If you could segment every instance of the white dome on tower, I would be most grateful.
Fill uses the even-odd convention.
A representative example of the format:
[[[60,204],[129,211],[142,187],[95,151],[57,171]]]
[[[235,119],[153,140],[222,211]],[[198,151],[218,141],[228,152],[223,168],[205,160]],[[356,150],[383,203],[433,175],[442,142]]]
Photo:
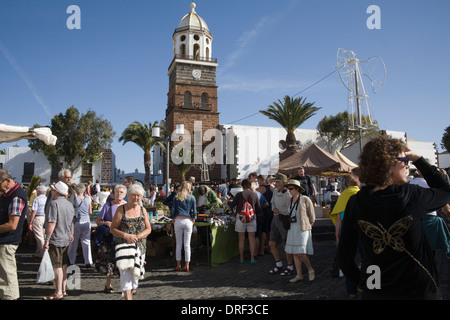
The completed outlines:
[[[193,1],[190,5],[191,10],[189,13],[184,16],[180,22],[177,30],[180,29],[199,29],[203,31],[209,31],[208,27],[206,23],[195,11],[196,5]]]
[[[206,23],[195,11],[196,5],[193,1],[190,4],[190,12],[183,17],[180,22],[177,29],[175,29],[173,36],[173,47],[174,57],[206,61],[210,61],[212,52],[212,42],[213,38],[211,32],[210,32]]]

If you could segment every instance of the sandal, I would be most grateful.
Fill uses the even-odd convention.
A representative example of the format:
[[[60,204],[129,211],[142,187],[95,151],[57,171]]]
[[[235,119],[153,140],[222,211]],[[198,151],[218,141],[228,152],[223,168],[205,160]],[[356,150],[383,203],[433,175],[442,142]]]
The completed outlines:
[[[187,267],[185,267],[181,270],[184,272],[189,272],[189,268]]]
[[[284,276],[291,275],[293,274],[294,270],[292,270],[288,268],[287,268],[282,272],[281,271],[280,276]]]
[[[272,268],[274,269],[269,270],[269,274],[277,274],[281,272],[282,268],[282,265],[281,267],[277,268],[279,267]]]
[[[105,286],[104,293],[106,293],[110,294],[115,293],[114,289],[112,287],[108,288]]]
[[[43,300],[62,300],[64,296],[63,295],[59,296],[58,296],[54,293],[52,294],[50,294],[50,295],[43,298]]]
[[[175,267],[175,269],[173,270],[177,271],[181,271],[181,267]]]

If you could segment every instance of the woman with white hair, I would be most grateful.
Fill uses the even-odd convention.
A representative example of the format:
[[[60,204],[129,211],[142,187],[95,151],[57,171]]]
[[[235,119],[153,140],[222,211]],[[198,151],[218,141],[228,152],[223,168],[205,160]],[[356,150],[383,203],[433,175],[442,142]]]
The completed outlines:
[[[120,273],[120,285],[125,300],[132,300],[132,295],[135,293],[138,286],[138,280],[143,278],[143,273],[142,264],[145,260],[146,246],[146,238],[151,232],[151,227],[146,210],[143,206],[140,206],[140,202],[145,192],[142,186],[133,183],[128,189],[128,202],[118,208],[113,218],[110,230],[115,237],[116,251],[116,265]],[[120,250],[119,247],[125,244],[136,245],[138,252],[138,257],[141,264],[140,273],[136,274],[134,267],[134,259],[131,268],[122,268],[123,263],[119,263],[118,254]]]
[[[46,186],[41,185],[36,188],[37,195],[32,204],[30,220],[29,225],[29,230],[34,234],[36,241],[37,246],[36,251],[33,257],[38,258],[42,258],[44,252],[43,248],[44,244],[44,231],[45,213],[44,211],[47,198],[46,194],[47,190]]]
[[[74,237],[73,241],[69,245],[68,252],[69,264],[75,264],[78,245],[79,241],[81,242],[85,266],[89,267],[93,265],[91,249],[91,231],[90,216],[92,213],[92,209],[90,197],[86,197],[84,196],[86,188],[84,184],[77,184],[75,188],[77,208],[78,208],[78,212],[76,217],[76,221],[74,225]]]

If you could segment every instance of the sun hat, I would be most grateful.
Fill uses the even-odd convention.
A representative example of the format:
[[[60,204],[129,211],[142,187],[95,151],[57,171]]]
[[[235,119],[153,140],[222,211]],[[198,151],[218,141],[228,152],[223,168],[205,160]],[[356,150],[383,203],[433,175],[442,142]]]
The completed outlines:
[[[56,191],[62,195],[67,196],[68,194],[68,185],[63,182],[60,181],[54,185],[51,185],[51,188]]]
[[[285,187],[295,187],[300,190],[298,191],[301,193],[305,192],[305,190],[301,185],[299,181],[294,179],[291,179],[289,182],[284,184]]]
[[[287,182],[287,176],[281,173],[277,173],[274,177],[272,177],[268,180],[273,181]]]

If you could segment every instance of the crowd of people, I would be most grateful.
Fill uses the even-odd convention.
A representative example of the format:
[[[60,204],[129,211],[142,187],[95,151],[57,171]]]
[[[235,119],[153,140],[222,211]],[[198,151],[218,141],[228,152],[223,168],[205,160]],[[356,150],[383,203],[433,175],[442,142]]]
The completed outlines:
[[[95,237],[91,232],[92,203],[98,202],[99,184],[72,184],[71,172],[64,168],[59,174],[59,181],[49,187],[39,186],[33,199],[28,199],[24,190],[5,169],[0,170],[0,299],[19,299],[19,291],[15,253],[21,241],[25,219],[36,240],[35,258],[41,259],[47,250],[53,268],[55,290],[44,300],[60,300],[66,295],[67,267],[75,262],[80,242],[84,264],[88,267],[94,267],[105,276],[105,293],[115,293],[110,281],[115,276],[120,277],[120,289],[125,300],[131,300],[144,274],[147,239],[152,230],[149,217],[142,201],[145,195],[153,205],[157,196],[163,197],[173,221],[176,241],[175,258],[177,272],[190,272],[191,238],[195,221],[201,216],[209,216],[219,204],[225,203],[236,217],[234,229],[238,236],[239,263],[245,263],[246,253],[251,265],[258,263],[258,257],[268,252],[273,256],[274,267],[267,271],[269,275],[291,276],[290,282],[303,281],[306,267],[308,281],[315,281],[315,272],[309,258],[313,254],[312,227],[316,219],[313,200],[318,192],[303,167],[299,167],[297,176],[291,177],[281,173],[268,177],[252,173],[245,180],[228,183],[225,179],[213,186],[197,184],[193,177],[182,183],[146,190],[130,177],[122,184],[115,185],[110,195],[103,205],[96,222]],[[345,178],[345,185],[330,215],[336,229],[336,265],[345,275],[348,296],[353,297],[360,291],[364,299],[436,299],[440,298],[434,253],[438,249],[444,250],[450,255],[450,233],[447,227],[450,198],[450,184],[446,174],[409,149],[403,141],[386,136],[381,136],[367,143],[361,153],[359,166]],[[381,286],[375,291],[367,282],[370,274],[365,271],[373,265],[381,269]],[[409,182],[410,160],[417,167],[416,177]],[[362,263],[359,267],[355,261],[356,251],[360,254]],[[95,262],[92,255],[91,238],[96,246]],[[245,253],[245,239],[249,239],[249,252]],[[284,249],[284,258],[278,250],[280,244]],[[199,236],[206,239],[209,235],[200,233],[198,228]]]

